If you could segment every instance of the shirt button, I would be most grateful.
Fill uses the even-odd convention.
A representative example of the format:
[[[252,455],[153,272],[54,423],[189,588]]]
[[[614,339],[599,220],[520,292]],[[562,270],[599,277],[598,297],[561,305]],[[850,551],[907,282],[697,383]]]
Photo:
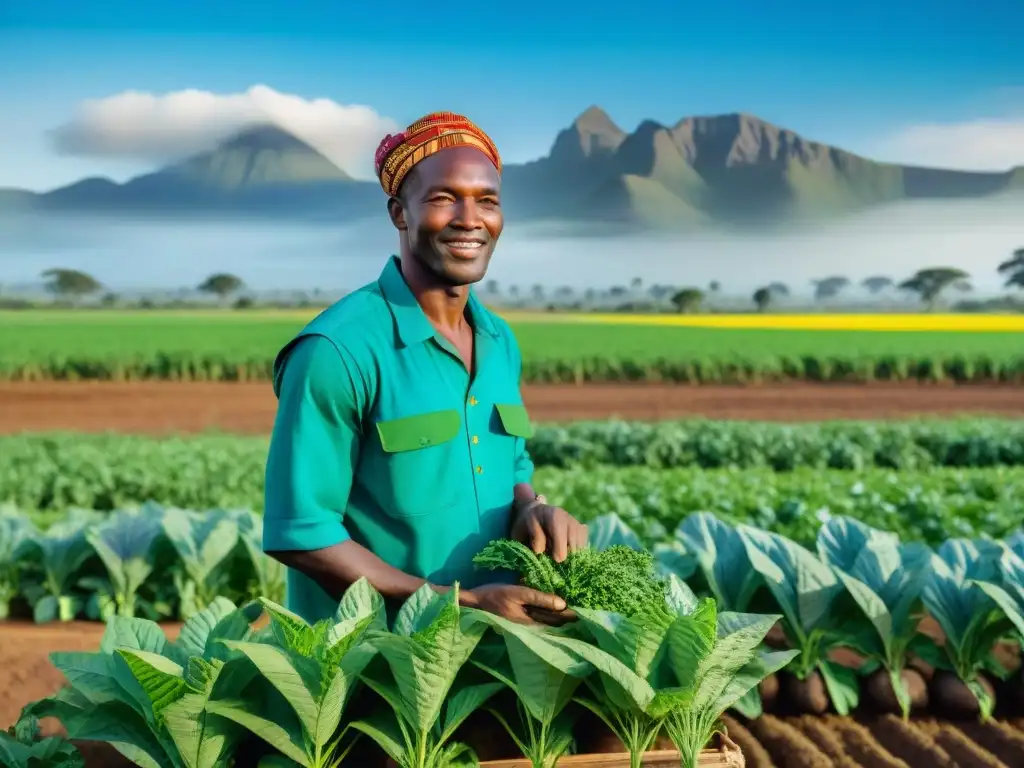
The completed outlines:
[[[477,400],[474,396],[470,396],[468,401],[470,406],[474,406],[479,403],[478,402]]]
[[[472,442],[474,445],[479,444],[479,437],[475,435],[473,436],[472,437]]]
[[[481,474],[483,473],[483,469],[482,466],[478,465],[476,468],[476,472],[477,474]]]

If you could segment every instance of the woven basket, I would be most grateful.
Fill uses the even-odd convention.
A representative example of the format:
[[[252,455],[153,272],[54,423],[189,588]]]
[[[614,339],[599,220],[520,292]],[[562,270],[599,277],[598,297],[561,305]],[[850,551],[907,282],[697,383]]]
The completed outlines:
[[[701,768],[746,768],[745,759],[740,749],[727,735],[720,733],[717,736],[718,748],[702,750],[698,763]],[[560,759],[557,764],[558,768],[630,768],[629,754],[593,754],[567,756]],[[645,753],[643,764],[647,768],[679,768],[680,760],[678,752],[674,750],[659,750]],[[516,759],[481,762],[481,768],[531,768],[530,761],[520,758]]]

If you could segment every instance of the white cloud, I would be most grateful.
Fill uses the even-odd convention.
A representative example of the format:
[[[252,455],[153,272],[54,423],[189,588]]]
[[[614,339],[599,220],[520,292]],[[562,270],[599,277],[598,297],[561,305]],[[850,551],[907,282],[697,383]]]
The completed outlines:
[[[309,99],[279,92],[264,85],[255,85],[243,93],[221,94],[191,89],[159,95],[135,91],[127,91],[105,98],[83,102],[71,121],[53,131],[52,138],[58,151],[64,154],[98,157],[115,157],[160,162],[211,149],[220,141],[250,125],[270,122],[292,133],[320,151],[353,176],[365,178],[373,177],[373,154],[381,138],[397,129],[396,123],[366,106],[341,104],[327,98]]]
[[[945,124],[925,124],[908,126],[880,142],[869,152],[869,156],[904,163],[934,167],[986,171],[1004,171],[1016,166],[1024,166],[1024,115],[1013,118],[995,118]]]

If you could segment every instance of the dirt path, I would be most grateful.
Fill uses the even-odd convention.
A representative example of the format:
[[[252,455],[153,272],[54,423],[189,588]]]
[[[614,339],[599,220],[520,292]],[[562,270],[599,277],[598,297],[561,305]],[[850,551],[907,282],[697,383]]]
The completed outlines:
[[[562,421],[616,417],[650,420],[696,416],[720,419],[757,419],[787,421],[835,419],[884,419],[930,414],[984,414],[1024,417],[1024,387],[905,385],[787,385],[741,388],[736,387],[651,385],[526,386],[523,395],[535,421]],[[277,403],[268,384],[144,382],[132,383],[86,382],[0,383],[0,433],[39,430],[119,431],[145,433],[190,432],[212,429],[238,433],[268,433],[272,426]]]

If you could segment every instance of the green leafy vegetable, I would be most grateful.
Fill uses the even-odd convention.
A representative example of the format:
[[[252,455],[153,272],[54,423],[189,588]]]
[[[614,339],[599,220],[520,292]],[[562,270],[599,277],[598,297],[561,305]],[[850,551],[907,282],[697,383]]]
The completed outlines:
[[[833,610],[835,601],[844,588],[832,568],[807,549],[778,534],[741,525],[738,529],[752,567],[761,577],[774,598],[783,616],[782,626],[790,643],[799,653],[788,667],[798,679],[805,679],[816,670],[821,674],[833,705],[839,714],[846,715],[857,705],[858,687],[853,671],[829,660],[826,655],[830,649],[842,643],[845,637],[840,628],[842,617]]]
[[[275,644],[252,642],[227,642],[228,647],[246,657],[291,711],[255,712],[251,701],[215,702],[209,705],[210,711],[232,720],[263,739],[295,763],[306,768],[332,768],[342,761],[351,746],[343,747],[342,714],[359,681],[359,676],[375,654],[375,650],[364,641],[370,631],[386,627],[383,600],[365,579],[360,579],[346,591],[332,620],[323,620],[311,626],[300,617],[267,600],[263,604],[270,616]]]
[[[219,598],[187,621],[175,643],[168,643],[161,627],[148,620],[115,616],[109,621],[98,653],[66,652],[51,654],[51,659],[71,685],[32,706],[31,715],[54,716],[62,722],[73,740],[108,742],[129,760],[144,768],[220,768],[232,754],[243,730],[211,710],[215,698],[240,697],[254,675],[247,663],[230,653],[220,641],[245,639],[251,635],[249,612]]]
[[[818,548],[822,560],[832,565],[838,578],[861,611],[861,617],[844,623],[844,642],[886,669],[904,717],[909,717],[911,706],[910,694],[901,675],[908,662],[910,649],[918,636],[922,594],[931,572],[932,551],[920,543],[900,544],[898,537],[871,528],[851,518],[835,517],[825,523],[819,533]]]
[[[30,522],[24,517],[4,511],[0,511],[0,620],[9,618],[10,601],[18,595],[20,583],[20,563],[26,543],[39,535]]]
[[[456,677],[475,649],[488,626],[474,610],[460,610],[458,584],[442,596],[425,584],[399,610],[393,631],[373,630],[366,639],[379,651],[381,663],[368,666],[362,679],[387,705],[386,710],[353,723],[350,727],[370,737],[402,768],[441,768],[461,764],[475,764],[476,760],[469,746],[451,741],[455,732],[468,716],[481,707],[504,686],[500,683],[469,683],[457,686]]]
[[[223,511],[213,511],[203,514],[198,514],[181,509],[171,508],[163,512],[163,529],[178,555],[183,572],[175,572],[181,603],[181,616],[187,618],[196,611],[201,610],[226,589],[229,575],[226,568],[220,567],[227,562],[238,541],[239,535],[238,523]]]
[[[125,511],[117,514],[86,532],[86,539],[101,559],[106,569],[110,584],[109,594],[117,615],[131,617],[136,615],[136,600],[138,590],[153,571],[153,545],[162,531],[160,519],[151,513]]]
[[[923,594],[925,606],[940,626],[946,638],[942,655],[934,659],[937,665],[954,672],[978,699],[983,720],[991,717],[994,702],[979,680],[978,673],[989,665],[994,643],[1012,628],[1012,624],[998,604],[978,586],[978,582],[998,583],[1000,579],[1000,561],[1005,548],[997,542],[982,539],[974,540],[953,539],[943,544],[932,558],[932,570]]]
[[[601,551],[589,547],[571,552],[562,563],[557,563],[545,554],[538,555],[521,543],[507,539],[491,542],[473,560],[478,567],[518,573],[522,583],[534,589],[562,597],[570,607],[611,611],[628,615],[646,605],[664,603],[664,585],[655,572],[653,554],[617,544]]]
[[[95,518],[92,513],[80,511],[53,525],[46,532],[30,539],[25,546],[26,554],[34,560],[39,572],[37,581],[26,588],[25,593],[33,609],[34,620],[39,624],[56,620],[71,621],[78,611],[80,601],[70,592],[76,574],[93,552],[86,538],[86,532]]]

